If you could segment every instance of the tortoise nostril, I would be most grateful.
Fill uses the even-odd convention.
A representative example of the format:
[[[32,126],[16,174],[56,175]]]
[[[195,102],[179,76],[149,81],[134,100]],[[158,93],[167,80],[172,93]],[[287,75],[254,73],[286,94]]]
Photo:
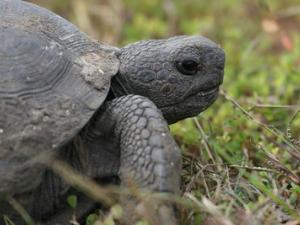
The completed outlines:
[[[202,71],[205,67],[205,65],[201,63],[199,63],[197,69],[198,71]]]
[[[163,86],[161,90],[163,92],[161,93],[168,94],[171,90],[171,89],[170,85],[167,84]]]

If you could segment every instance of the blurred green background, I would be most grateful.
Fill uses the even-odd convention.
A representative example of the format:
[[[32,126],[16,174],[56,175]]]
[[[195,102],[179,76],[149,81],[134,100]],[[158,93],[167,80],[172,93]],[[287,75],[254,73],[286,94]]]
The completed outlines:
[[[295,209],[300,210],[299,186],[290,180],[288,176],[281,174],[267,173],[256,171],[253,167],[269,167],[276,170],[276,165],[267,166],[268,158],[256,145],[261,144],[266,150],[279,160],[279,164],[287,168],[296,175],[300,175],[299,160],[290,154],[288,145],[284,142],[285,132],[293,115],[300,107],[300,0],[183,0],[123,0],[32,0],[38,4],[44,6],[71,21],[93,37],[116,46],[121,46],[141,39],[160,38],[183,34],[192,35],[203,35],[219,43],[225,50],[227,57],[224,83],[223,88],[227,94],[222,94],[215,104],[195,119],[188,119],[171,126],[171,129],[184,154],[183,189],[197,197],[205,195],[216,204],[220,206],[226,216],[235,218],[234,213],[238,207],[253,211],[257,208],[257,204],[270,197],[259,192],[251,195],[237,181],[237,177],[241,178],[245,174],[239,169],[231,169],[229,175],[231,181],[232,189],[228,189],[226,181],[218,187],[208,171],[201,179],[196,176],[200,167],[205,173],[204,165],[214,165],[212,170],[221,177],[226,175],[226,169],[228,165],[251,167],[249,171],[250,176],[258,176],[271,191],[284,189],[287,184],[298,190],[291,193],[285,198]],[[291,127],[292,136],[296,139],[300,137],[300,115],[294,121]],[[229,192],[240,200],[232,203],[232,196]],[[197,216],[193,216],[193,223],[197,224]],[[276,135],[265,128],[266,127],[276,131]],[[191,221],[188,212],[185,221]],[[276,196],[282,197],[280,190]],[[249,187],[254,183],[248,180]],[[203,179],[207,179],[208,183],[203,183]],[[282,176],[287,178],[282,181]],[[221,189],[223,194],[219,194]]]

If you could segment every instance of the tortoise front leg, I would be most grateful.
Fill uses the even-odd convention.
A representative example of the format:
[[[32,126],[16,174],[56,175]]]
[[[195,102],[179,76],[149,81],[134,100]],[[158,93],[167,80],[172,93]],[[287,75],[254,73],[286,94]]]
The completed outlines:
[[[93,126],[98,129],[98,133],[103,135],[103,132],[113,136],[111,140],[120,148],[120,160],[119,175],[123,184],[127,186],[134,184],[141,188],[154,192],[158,192],[179,193],[180,185],[181,159],[180,150],[169,132],[169,128],[160,111],[149,99],[141,96],[133,95],[127,95],[115,99],[106,103],[102,112],[98,114],[94,121]]]

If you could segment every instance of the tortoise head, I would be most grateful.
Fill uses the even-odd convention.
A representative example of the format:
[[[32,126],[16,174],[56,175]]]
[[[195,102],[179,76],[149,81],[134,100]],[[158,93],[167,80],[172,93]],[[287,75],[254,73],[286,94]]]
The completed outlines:
[[[118,74],[112,79],[112,91],[115,96],[130,94],[135,94],[145,96],[152,100],[162,112],[168,123],[173,123],[185,118],[197,115],[204,110],[214,102],[218,95],[218,89],[223,80],[225,55],[223,50],[215,43],[203,37],[197,36],[177,36],[170,39],[141,41],[127,46],[121,49],[119,57],[120,61],[120,68]]]

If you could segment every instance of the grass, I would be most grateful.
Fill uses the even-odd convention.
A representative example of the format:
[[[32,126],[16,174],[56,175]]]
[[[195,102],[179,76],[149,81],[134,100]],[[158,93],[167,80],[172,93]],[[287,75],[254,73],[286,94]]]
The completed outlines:
[[[192,0],[181,1],[177,0],[144,0],[142,5],[138,0],[113,0],[109,1],[99,0],[54,0],[40,0],[36,3],[45,6],[74,22],[83,30],[98,39],[119,46],[145,38],[161,38],[177,34],[202,34],[218,42],[226,51],[227,59],[223,91],[218,101],[206,111],[196,118],[186,120],[171,126],[171,130],[182,150],[184,161],[182,180],[182,203],[181,216],[183,225],[196,224],[300,224],[300,147],[299,143],[300,131],[300,115],[293,117],[300,109],[300,5],[298,0],[275,1],[271,0],[245,0],[241,1],[231,0],[216,1]],[[111,208],[110,212],[102,221],[98,220],[96,224],[114,224],[114,220],[119,214],[114,212],[115,208]]]

